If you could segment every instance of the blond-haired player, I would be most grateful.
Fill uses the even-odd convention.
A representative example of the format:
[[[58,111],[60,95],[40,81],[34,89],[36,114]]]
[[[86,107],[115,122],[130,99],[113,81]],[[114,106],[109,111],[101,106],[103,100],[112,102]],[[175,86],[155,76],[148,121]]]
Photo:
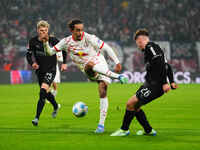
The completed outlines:
[[[56,55],[49,56],[44,49],[43,44],[43,42],[44,36],[49,43],[49,44],[53,46],[57,44],[59,41],[57,38],[49,36],[48,32],[50,27],[47,21],[42,20],[37,23],[37,33],[38,35],[34,37],[29,40],[29,48],[26,54],[26,57],[28,62],[32,67],[34,69],[38,79],[39,87],[40,85],[39,99],[37,104],[37,108],[36,113],[34,120],[32,120],[32,124],[37,127],[39,120],[40,116],[42,112],[45,102],[46,98],[53,106],[54,111],[53,109],[52,117],[55,118],[60,107],[60,106],[56,101],[54,96],[49,92],[49,88],[53,81],[55,77],[56,71],[56,65],[57,61],[56,59]],[[33,61],[32,57],[33,55],[35,59]]]

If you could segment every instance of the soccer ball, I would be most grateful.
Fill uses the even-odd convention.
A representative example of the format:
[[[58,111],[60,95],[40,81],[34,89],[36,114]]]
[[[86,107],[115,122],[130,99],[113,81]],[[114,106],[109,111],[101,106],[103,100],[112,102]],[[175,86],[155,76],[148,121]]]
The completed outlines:
[[[78,102],[74,104],[72,109],[72,113],[77,117],[82,117],[86,115],[88,111],[88,107],[85,103],[81,102]]]

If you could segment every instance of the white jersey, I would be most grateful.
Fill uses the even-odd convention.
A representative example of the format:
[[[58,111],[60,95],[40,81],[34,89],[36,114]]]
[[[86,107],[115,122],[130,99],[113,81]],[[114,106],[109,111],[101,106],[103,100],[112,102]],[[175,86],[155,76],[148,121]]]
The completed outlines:
[[[100,51],[103,47],[104,46],[104,42],[98,38],[94,35],[89,34],[83,31],[82,36],[80,41],[75,41],[72,36],[72,35],[67,37],[63,39],[57,44],[53,47],[57,50],[55,51],[65,50],[70,56],[73,62],[77,63],[75,64],[80,64],[84,65],[94,57],[97,56],[101,55],[100,52]]]
[[[49,54],[55,54],[55,50],[58,52],[65,50],[70,56],[73,62],[79,67],[81,71],[85,72],[85,70],[84,69],[86,64],[90,61],[94,63],[95,64],[103,65],[104,67],[104,69],[106,69],[109,71],[108,65],[104,57],[101,53],[101,49],[102,50],[106,51],[112,60],[117,64],[119,63],[119,60],[114,52],[111,47],[110,47],[105,43],[94,35],[89,34],[85,32],[82,32],[81,40],[80,41],[76,41],[74,40],[72,35],[67,37],[63,39],[52,48],[48,45],[48,41],[47,43],[45,47],[46,47],[47,52],[49,52]],[[98,75],[100,76],[96,76],[95,80],[103,80],[110,84],[111,80],[109,77],[108,77],[102,74]]]

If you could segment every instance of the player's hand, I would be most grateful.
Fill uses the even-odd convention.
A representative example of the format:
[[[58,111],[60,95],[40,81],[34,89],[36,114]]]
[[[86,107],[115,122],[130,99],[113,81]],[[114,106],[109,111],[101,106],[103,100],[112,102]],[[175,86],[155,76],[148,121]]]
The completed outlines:
[[[43,43],[47,43],[45,42],[49,41],[49,35],[47,34],[45,34],[42,38]]]
[[[122,70],[122,67],[120,63],[118,63],[115,67],[115,72],[118,73]]]
[[[169,84],[164,84],[163,86],[163,90],[165,93],[169,92],[171,88]]]
[[[37,63],[33,63],[32,66],[33,69],[36,70],[40,67],[39,66]]]
[[[62,64],[61,67],[61,71],[66,71],[67,69],[67,64]]]
[[[174,89],[178,88],[178,85],[177,84],[173,82],[172,84],[171,82],[171,88]]]

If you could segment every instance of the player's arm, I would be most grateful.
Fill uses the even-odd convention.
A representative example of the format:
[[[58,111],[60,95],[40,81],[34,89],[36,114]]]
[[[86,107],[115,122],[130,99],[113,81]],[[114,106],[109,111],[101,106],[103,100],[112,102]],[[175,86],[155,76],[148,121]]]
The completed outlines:
[[[33,62],[34,64],[32,57],[32,51],[29,49],[27,49],[26,56],[27,62],[30,63],[28,64],[32,66]]]
[[[157,57],[153,57],[152,60],[154,64],[157,71],[156,70],[157,77],[155,78],[159,79],[160,78],[162,82],[163,91],[166,93],[171,89],[167,81],[167,72],[165,68],[165,63],[164,59],[162,55],[158,55]]]
[[[173,73],[171,66],[167,63],[165,63],[166,67],[165,65],[166,68],[167,76],[169,80],[170,84],[174,82],[174,78]]]
[[[67,55],[66,51],[62,51],[63,63],[64,64],[66,64]]]
[[[66,51],[62,51],[63,62],[62,63],[61,67],[61,71],[63,71],[67,70],[67,65],[66,60],[67,56],[66,58],[67,54]]]
[[[106,51],[110,57],[114,62],[116,64],[115,71],[116,72],[120,72],[122,69],[122,67],[118,58],[111,47],[106,43],[105,42],[102,48],[102,50]]]
[[[55,52],[66,51],[67,50],[66,45],[65,38],[63,39],[54,46],[52,47],[51,48],[48,41],[44,41],[43,44],[45,50],[47,54],[49,54],[51,56],[55,54],[57,53]]]
[[[174,79],[173,71],[171,65],[167,63],[165,63],[165,64],[167,75],[168,78],[171,86],[171,89],[175,89],[179,87],[178,86],[175,82]]]
[[[27,49],[26,56],[27,61],[32,68],[34,69],[38,69],[39,67],[39,65],[35,62],[33,61],[32,56],[34,49],[34,44],[30,39],[29,44],[29,48]]]
[[[116,64],[115,71],[116,72],[120,72],[122,68],[122,67],[118,58],[111,47],[106,43],[103,43],[105,42],[101,40],[94,35],[90,35],[92,36],[88,36],[90,37],[88,38],[92,45],[101,51],[98,52],[103,51],[101,50],[106,51],[109,56],[114,62]]]
[[[115,64],[119,64],[120,63],[118,58],[111,47],[106,43],[105,42],[102,48],[102,50],[107,52],[110,57],[115,63]]]
[[[28,48],[29,47],[27,50],[26,55],[27,62],[30,63],[28,64],[32,66],[33,62],[34,64],[32,57],[33,52],[34,48],[32,41],[30,39],[29,44]]]

